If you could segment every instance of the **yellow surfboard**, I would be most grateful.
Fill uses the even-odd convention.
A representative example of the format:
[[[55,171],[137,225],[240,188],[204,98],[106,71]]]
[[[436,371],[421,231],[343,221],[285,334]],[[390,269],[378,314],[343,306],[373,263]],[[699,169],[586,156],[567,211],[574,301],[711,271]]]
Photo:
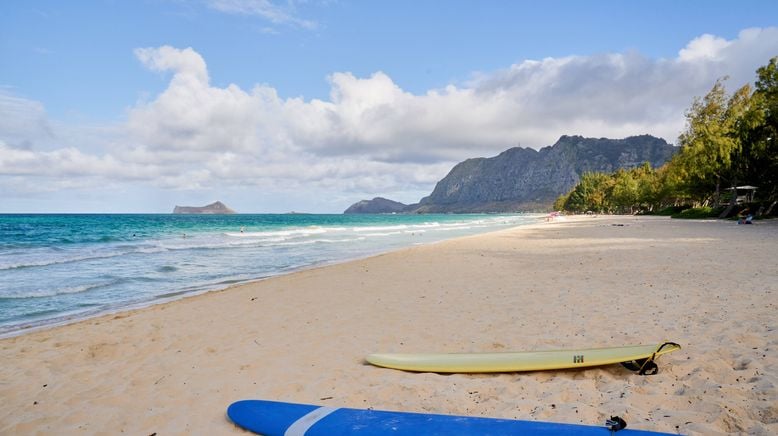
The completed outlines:
[[[665,342],[658,345],[640,345],[602,348],[567,350],[485,353],[420,353],[416,354],[386,353],[371,354],[366,357],[367,362],[377,366],[402,370],[420,372],[455,373],[482,373],[531,371],[576,368],[622,363],[628,368],[644,374],[652,374],[656,372],[654,361],[658,356],[680,349],[680,345],[672,342]]]

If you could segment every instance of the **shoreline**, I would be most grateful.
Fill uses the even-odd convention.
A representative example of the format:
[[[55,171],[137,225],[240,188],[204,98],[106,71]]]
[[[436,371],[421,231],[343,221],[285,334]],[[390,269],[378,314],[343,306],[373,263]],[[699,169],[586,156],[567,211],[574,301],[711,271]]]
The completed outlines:
[[[778,222],[759,222],[753,226],[738,226],[731,222],[671,220],[663,217],[598,216],[539,223],[400,249],[356,260],[311,268],[181,299],[0,339],[0,355],[6,364],[0,367],[0,433],[21,434],[50,431],[61,433],[185,433],[246,434],[223,417],[228,403],[251,398],[351,407],[509,418],[599,425],[610,414],[622,415],[633,428],[689,434],[732,432],[767,434],[778,432],[778,337],[774,313],[778,306],[778,279],[774,259],[778,258]],[[364,356],[373,352],[441,352],[516,351],[654,343],[667,339],[681,344],[683,349],[660,358],[660,374],[642,378],[616,366],[577,370],[481,375],[414,374],[366,366]]]
[[[367,259],[375,256],[418,246],[435,244],[451,240],[486,234],[506,229],[498,229],[472,235],[456,236],[446,239],[423,242],[417,242],[410,246],[389,248],[385,251],[370,253],[343,258],[322,260],[284,271],[243,280],[235,283],[223,284],[216,284],[192,291],[182,290],[172,292],[145,300],[127,304],[117,303],[116,306],[77,313],[70,315],[64,314],[55,318],[29,322],[10,327],[0,326],[0,339],[15,337],[29,333],[68,325],[96,318],[118,314],[128,311],[139,310],[213,292],[228,290],[232,288],[307,270]],[[539,220],[543,217],[543,214],[518,214]],[[77,215],[111,215],[109,214],[73,214]],[[40,214],[38,215],[63,215],[62,214]],[[517,226],[522,227],[536,223]]]

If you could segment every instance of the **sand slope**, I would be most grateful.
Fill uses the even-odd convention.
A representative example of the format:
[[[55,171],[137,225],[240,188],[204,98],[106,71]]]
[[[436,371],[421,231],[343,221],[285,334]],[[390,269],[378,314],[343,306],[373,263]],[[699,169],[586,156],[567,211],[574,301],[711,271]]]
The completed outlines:
[[[354,262],[314,269],[152,307],[0,340],[0,434],[244,434],[225,418],[226,406],[234,400],[253,398],[342,406],[598,424],[613,413],[624,417],[631,427],[672,432],[778,434],[778,222],[739,227],[732,222],[623,217],[581,218],[408,249]],[[479,375],[414,374],[365,365],[362,358],[370,352],[460,352],[576,348],[660,342],[667,338],[685,347],[659,359],[660,374],[641,378],[618,366],[581,370]]]

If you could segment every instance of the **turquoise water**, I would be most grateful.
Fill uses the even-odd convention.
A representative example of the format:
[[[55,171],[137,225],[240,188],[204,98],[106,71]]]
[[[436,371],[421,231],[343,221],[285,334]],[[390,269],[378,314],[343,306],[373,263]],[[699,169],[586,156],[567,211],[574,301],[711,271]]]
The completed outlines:
[[[233,284],[281,274],[307,267],[362,257],[399,248],[535,222],[537,218],[525,215],[309,215],[305,214],[215,215],[69,215],[0,215],[0,334],[40,325],[58,323],[213,289],[223,288]]]

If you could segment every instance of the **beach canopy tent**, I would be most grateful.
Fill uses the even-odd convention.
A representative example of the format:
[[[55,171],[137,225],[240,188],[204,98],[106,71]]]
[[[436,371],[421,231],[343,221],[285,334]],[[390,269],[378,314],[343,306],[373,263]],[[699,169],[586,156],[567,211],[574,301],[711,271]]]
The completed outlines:
[[[753,202],[754,193],[758,188],[754,186],[746,185],[744,186],[739,186],[732,188],[728,188],[728,190],[733,191],[735,196],[736,204],[749,203]]]

